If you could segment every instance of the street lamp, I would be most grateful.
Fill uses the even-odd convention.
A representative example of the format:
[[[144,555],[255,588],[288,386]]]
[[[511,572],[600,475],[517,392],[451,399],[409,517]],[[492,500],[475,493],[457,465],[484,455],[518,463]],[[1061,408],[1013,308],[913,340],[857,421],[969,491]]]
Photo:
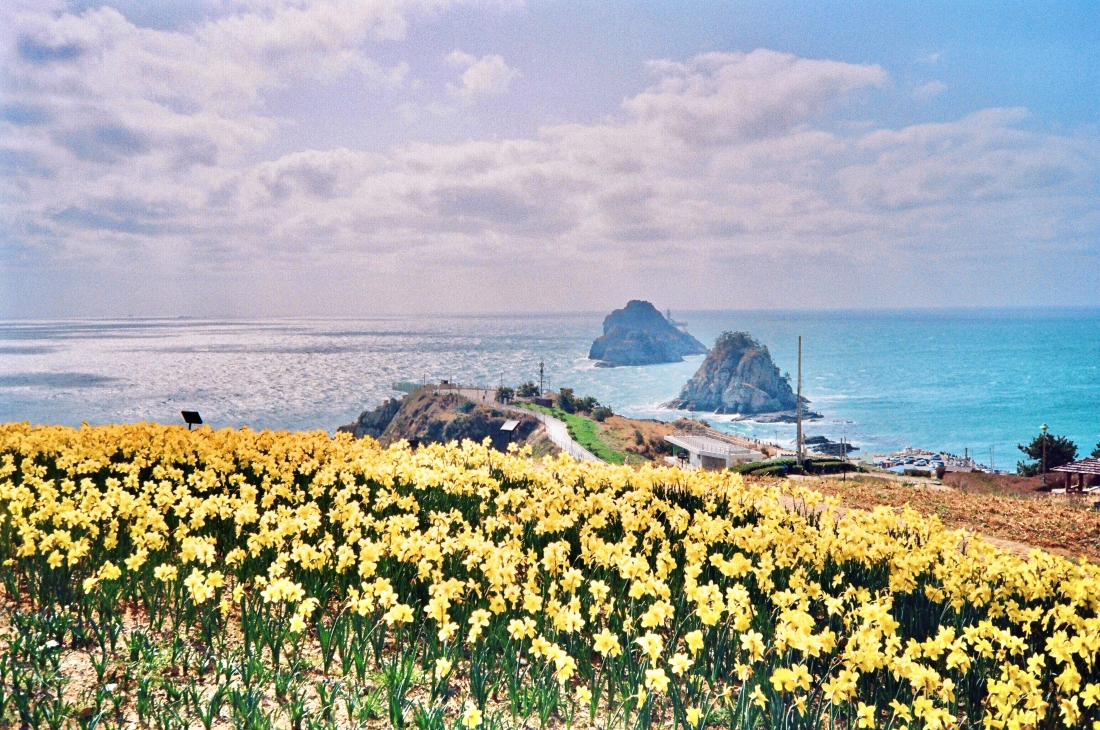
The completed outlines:
[[[1042,473],[1041,483],[1044,487],[1046,484],[1046,479],[1045,475],[1046,471],[1045,462],[1046,440],[1046,436],[1048,429],[1048,427],[1045,423],[1040,426],[1041,433],[1042,453],[1041,469]]]

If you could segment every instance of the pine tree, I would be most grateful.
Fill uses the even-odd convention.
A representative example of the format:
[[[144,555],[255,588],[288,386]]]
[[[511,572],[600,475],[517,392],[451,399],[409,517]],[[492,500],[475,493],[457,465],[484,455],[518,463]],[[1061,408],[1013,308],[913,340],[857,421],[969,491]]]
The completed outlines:
[[[1028,446],[1018,445],[1018,449],[1031,459],[1033,463],[1018,462],[1017,469],[1018,473],[1023,476],[1035,476],[1043,471],[1044,446],[1045,440],[1045,466],[1047,471],[1075,460],[1077,451],[1076,445],[1066,437],[1046,433],[1038,435]]]

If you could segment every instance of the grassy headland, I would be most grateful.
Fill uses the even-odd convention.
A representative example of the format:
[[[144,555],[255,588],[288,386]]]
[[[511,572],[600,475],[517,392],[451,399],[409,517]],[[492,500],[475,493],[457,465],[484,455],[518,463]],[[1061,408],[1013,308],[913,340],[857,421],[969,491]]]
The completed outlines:
[[[571,438],[599,459],[612,464],[623,464],[626,460],[626,454],[611,447],[601,436],[602,428],[597,422],[590,418],[581,415],[567,413],[559,408],[552,408],[525,402],[517,402],[513,405],[543,413],[563,421],[566,425]]]

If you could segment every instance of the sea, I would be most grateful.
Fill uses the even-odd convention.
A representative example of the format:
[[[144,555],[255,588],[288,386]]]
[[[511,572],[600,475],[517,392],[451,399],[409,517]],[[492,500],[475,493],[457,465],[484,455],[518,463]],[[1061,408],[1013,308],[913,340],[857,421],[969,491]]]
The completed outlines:
[[[357,319],[149,319],[0,321],[0,421],[71,425],[147,421],[182,424],[181,410],[196,410],[211,427],[332,431],[393,395],[395,383],[448,381],[491,388],[538,380],[541,363],[548,388],[570,387],[630,417],[669,420],[692,416],[722,430],[790,446],[795,427],[664,408],[700,366],[702,355],[674,364],[599,369],[586,357],[592,340],[602,332],[603,313],[571,313],[549,315],[416,317]],[[672,316],[709,347],[722,331],[746,331],[767,346],[780,370],[796,378],[798,338],[802,336],[804,393],[822,419],[805,424],[807,436],[821,435],[857,446],[853,456],[888,453],[911,447],[970,456],[990,467],[1013,470],[1021,455],[1016,447],[1037,435],[1042,424],[1074,441],[1084,457],[1100,442],[1100,308],[1036,308],[857,311],[674,311]]]

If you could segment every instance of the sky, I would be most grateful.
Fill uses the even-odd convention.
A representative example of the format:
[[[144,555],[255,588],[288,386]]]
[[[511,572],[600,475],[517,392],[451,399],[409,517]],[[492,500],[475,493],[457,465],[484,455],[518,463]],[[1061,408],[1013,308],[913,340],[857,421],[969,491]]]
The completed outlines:
[[[1087,2],[465,2],[448,0],[98,1],[6,0],[0,7],[0,318],[168,316],[235,317],[603,311],[640,297],[680,309],[778,309],[1100,305],[1100,1]]]

